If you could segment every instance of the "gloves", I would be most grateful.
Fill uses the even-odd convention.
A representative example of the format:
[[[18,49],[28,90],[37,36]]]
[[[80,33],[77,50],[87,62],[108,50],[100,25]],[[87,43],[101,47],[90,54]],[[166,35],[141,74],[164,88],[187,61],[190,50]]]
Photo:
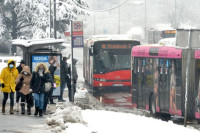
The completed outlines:
[[[43,73],[39,73],[39,76],[42,77],[43,75]]]
[[[3,82],[1,86],[2,86],[3,89],[5,86],[5,84]]]
[[[21,83],[24,79],[22,76],[20,79]]]

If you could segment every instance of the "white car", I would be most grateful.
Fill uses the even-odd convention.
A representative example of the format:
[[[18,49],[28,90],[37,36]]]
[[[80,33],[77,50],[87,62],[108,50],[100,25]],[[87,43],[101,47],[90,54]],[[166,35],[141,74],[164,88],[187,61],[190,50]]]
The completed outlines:
[[[176,46],[176,38],[163,38],[165,39],[161,39],[158,43],[159,45],[164,46]]]

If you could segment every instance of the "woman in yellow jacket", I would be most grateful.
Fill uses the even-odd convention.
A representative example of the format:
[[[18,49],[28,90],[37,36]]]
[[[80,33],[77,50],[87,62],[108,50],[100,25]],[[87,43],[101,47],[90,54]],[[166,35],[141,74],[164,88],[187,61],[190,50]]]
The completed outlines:
[[[2,113],[5,113],[5,108],[6,102],[8,98],[8,94],[10,94],[10,114],[11,114],[15,113],[13,112],[14,100],[14,91],[15,93],[16,81],[15,83],[17,76],[18,78],[18,70],[16,69],[16,65],[14,60],[9,60],[8,62],[8,66],[1,71],[0,80],[2,85],[1,90],[3,93],[4,99],[3,97]]]

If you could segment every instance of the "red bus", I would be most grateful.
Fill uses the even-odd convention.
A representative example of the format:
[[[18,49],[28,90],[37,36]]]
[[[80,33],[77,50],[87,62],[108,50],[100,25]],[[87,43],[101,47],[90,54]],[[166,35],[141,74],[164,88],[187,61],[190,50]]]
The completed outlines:
[[[102,89],[115,87],[119,88],[123,87],[124,88],[129,87],[130,90],[131,82],[131,72],[130,68],[131,64],[131,51],[132,47],[136,45],[140,45],[140,42],[135,40],[120,38],[111,36],[107,37],[103,36],[102,38],[98,36],[90,39],[85,43],[84,48],[83,57],[84,55],[83,73],[85,81],[94,89],[98,90],[102,90]]]
[[[132,65],[131,69],[132,73],[132,88],[131,86],[132,94],[132,102],[133,106],[137,108],[149,110],[151,114],[164,113],[176,116],[185,117],[185,96],[186,92],[185,89],[187,60],[188,54],[188,50],[174,47],[162,46],[135,46],[132,50]],[[187,118],[195,119],[194,118],[200,119],[200,50],[195,50],[193,49],[191,53],[191,62],[189,66],[191,68],[189,74],[189,88],[187,97],[188,103],[187,114]]]

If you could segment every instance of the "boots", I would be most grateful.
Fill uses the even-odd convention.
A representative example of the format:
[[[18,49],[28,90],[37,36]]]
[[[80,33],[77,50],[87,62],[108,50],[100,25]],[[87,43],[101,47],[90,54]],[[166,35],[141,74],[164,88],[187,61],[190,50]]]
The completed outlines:
[[[21,103],[21,114],[25,114],[25,104],[23,103]]]
[[[31,108],[28,104],[27,106],[27,114],[30,115],[31,115]]]
[[[10,114],[14,114],[13,107],[14,106],[10,106]]]
[[[2,108],[2,113],[5,113],[5,105],[3,105]]]
[[[41,109],[39,109],[39,116],[42,117],[43,115],[43,110]]]
[[[57,103],[54,103],[53,98],[50,98],[50,104],[55,104]]]
[[[39,112],[39,107],[35,107],[35,111],[34,115],[37,116]]]

